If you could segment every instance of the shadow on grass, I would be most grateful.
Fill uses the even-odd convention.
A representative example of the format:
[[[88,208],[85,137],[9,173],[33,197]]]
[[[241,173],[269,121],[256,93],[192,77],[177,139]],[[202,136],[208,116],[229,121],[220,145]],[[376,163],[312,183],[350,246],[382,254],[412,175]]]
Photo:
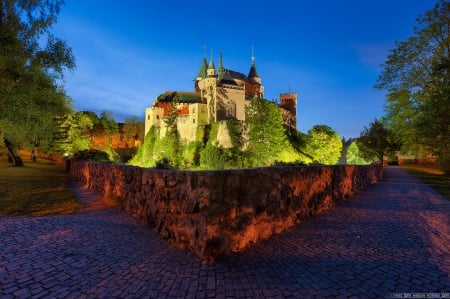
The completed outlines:
[[[15,167],[8,163],[6,155],[0,155],[0,215],[12,215],[41,216],[53,214],[71,214],[80,210],[82,206],[77,201],[73,193],[69,190],[68,186],[70,179],[67,173],[63,172],[62,166],[55,163],[49,160],[39,159],[35,162],[25,160],[25,165],[22,167]]]
[[[416,164],[410,165],[402,165],[401,168],[405,170],[409,173],[413,175],[432,188],[441,194],[449,200],[450,200],[450,177],[445,175],[442,171],[435,167]]]

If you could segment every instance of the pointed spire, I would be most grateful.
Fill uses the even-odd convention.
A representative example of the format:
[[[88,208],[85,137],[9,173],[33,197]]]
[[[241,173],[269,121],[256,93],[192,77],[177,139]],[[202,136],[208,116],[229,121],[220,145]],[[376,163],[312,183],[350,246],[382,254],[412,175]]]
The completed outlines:
[[[223,71],[224,67],[223,69],[223,63],[222,52],[220,49],[219,64],[219,71]]]
[[[212,58],[211,56],[210,61],[208,67],[208,69],[214,69],[215,71],[215,68],[214,63]]]
[[[220,49],[219,64],[219,74],[218,72],[219,81],[222,77],[224,72],[223,61],[222,55],[222,51]]]
[[[251,67],[248,76],[248,78],[260,78],[256,69],[255,62],[254,63],[255,59],[254,52],[254,48],[252,45]]]
[[[252,51],[251,62],[251,66],[254,66],[254,59],[255,61],[254,52],[254,47],[252,44]]]
[[[211,51],[211,55],[210,60],[207,71],[207,76],[210,77],[215,77],[216,75],[216,71],[213,60],[212,53],[212,49]]]
[[[207,67],[208,69],[207,63],[205,55],[203,58],[199,72],[197,76],[197,78],[205,78],[207,75]]]
[[[212,50],[211,48],[211,52],[210,61],[208,67],[208,69],[214,69],[215,71],[215,68],[212,55]]]

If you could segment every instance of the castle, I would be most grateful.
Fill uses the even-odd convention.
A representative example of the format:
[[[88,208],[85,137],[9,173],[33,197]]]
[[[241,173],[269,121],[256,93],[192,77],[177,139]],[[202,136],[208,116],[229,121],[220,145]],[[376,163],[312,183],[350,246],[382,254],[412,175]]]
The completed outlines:
[[[245,108],[253,98],[264,98],[264,87],[261,83],[261,79],[256,69],[254,56],[251,57],[251,64],[248,75],[224,68],[221,53],[217,71],[212,58],[212,56],[208,64],[204,55],[198,74],[194,79],[194,92],[172,91],[167,91],[158,96],[154,101],[153,106],[146,108],[145,117],[145,135],[153,125],[158,128],[160,137],[165,137],[167,130],[164,120],[171,112],[172,104],[176,102],[177,114],[177,128],[181,138],[187,141],[196,141],[197,129],[201,126],[218,122],[222,124],[220,128],[224,129],[223,120],[236,119],[245,122]],[[296,129],[296,116],[297,94],[289,92],[280,95],[279,109],[283,117],[283,125],[288,128]],[[223,145],[218,139],[220,145],[227,147],[226,141]]]

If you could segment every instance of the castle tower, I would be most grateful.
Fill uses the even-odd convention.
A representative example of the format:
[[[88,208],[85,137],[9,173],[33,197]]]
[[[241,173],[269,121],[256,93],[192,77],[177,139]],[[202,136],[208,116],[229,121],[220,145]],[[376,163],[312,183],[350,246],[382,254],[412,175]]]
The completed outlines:
[[[206,102],[208,110],[207,117],[209,123],[217,121],[217,102],[216,98],[217,76],[216,71],[213,60],[211,55],[210,61],[206,71],[206,77],[199,81],[198,86],[200,90],[202,99]]]
[[[289,111],[295,115],[296,114],[297,98],[297,93],[295,92],[288,92],[290,93],[286,93],[280,94],[280,106],[285,109]]]
[[[284,126],[292,129],[296,129],[296,124],[297,120],[296,119],[297,97],[297,93],[295,92],[290,92],[286,93],[280,94],[280,106],[279,104],[280,111],[283,117],[283,124]]]
[[[261,84],[261,79],[256,69],[255,62],[254,50],[252,46],[251,66],[248,76],[249,80],[253,83]]]
[[[207,71],[207,77],[215,77],[216,75],[216,71],[212,57],[213,56],[211,56]]]
[[[246,97],[254,98],[253,97],[259,98],[263,98],[264,92],[264,88],[261,83],[261,78],[258,73],[255,65],[255,61],[254,50],[252,46],[251,66],[247,77],[248,79],[248,84],[246,84]]]

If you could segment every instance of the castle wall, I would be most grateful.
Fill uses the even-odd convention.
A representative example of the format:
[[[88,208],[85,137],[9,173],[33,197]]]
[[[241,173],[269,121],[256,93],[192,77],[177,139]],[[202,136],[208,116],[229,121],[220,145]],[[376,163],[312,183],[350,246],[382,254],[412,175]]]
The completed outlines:
[[[198,127],[207,124],[207,104],[191,104],[188,106],[189,112],[187,115],[182,115],[178,116],[177,121],[177,128],[181,138],[191,142],[196,140],[197,131]]]
[[[240,120],[245,120],[245,107],[246,103],[245,98],[245,90],[243,86],[223,85],[218,87],[216,92],[217,102],[217,121],[233,118]]]
[[[227,122],[225,121],[220,121],[218,125],[217,141],[219,145],[223,147],[224,148],[230,148],[233,146],[231,140],[227,126]]]
[[[145,111],[145,135],[146,135],[152,126],[159,126],[164,116],[164,109],[159,107],[147,107]]]
[[[282,116],[283,120],[283,125],[286,127],[297,130],[296,129],[297,125],[296,115],[294,114],[289,110],[284,109],[283,107],[279,107],[279,110]]]
[[[147,224],[162,237],[171,241],[181,248],[187,248],[201,258],[209,259],[233,252],[240,252],[252,244],[288,229],[306,218],[333,208],[338,202],[375,183],[382,178],[382,167],[378,164],[360,166],[348,165],[296,167],[274,167],[217,171],[180,171],[143,168],[105,163],[95,163],[83,161],[72,161],[70,171],[72,178],[80,182],[87,188],[106,197],[115,198],[124,210],[143,223]]]
[[[198,103],[192,104],[181,103],[177,108],[180,112],[177,118],[177,128],[181,138],[190,141],[196,141],[197,127],[199,126],[207,124],[207,105]],[[160,138],[166,137],[167,131],[167,127],[163,119],[164,115],[164,109],[159,107],[146,108],[145,133],[146,135],[152,126],[157,126],[159,129],[159,134]]]
[[[246,89],[245,95],[248,97],[252,98],[256,97],[259,98],[263,98],[264,96],[264,88],[262,85],[258,84],[254,84],[247,82],[245,84],[245,91]]]

